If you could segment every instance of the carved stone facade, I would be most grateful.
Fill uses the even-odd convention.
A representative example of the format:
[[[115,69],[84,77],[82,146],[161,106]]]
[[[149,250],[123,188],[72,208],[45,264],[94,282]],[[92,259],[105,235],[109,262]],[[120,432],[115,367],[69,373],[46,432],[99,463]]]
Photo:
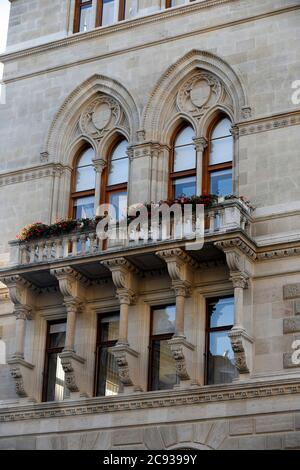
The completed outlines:
[[[300,449],[300,192],[299,141],[300,107],[292,97],[300,68],[299,49],[300,6],[298,0],[235,0],[195,0],[167,10],[156,0],[136,2],[135,15],[108,27],[72,34],[73,1],[43,0],[35,15],[30,14],[37,1],[27,0],[27,14],[22,13],[23,2],[11,0],[11,18],[7,50],[2,56],[7,103],[0,106],[0,196],[1,204],[0,269],[0,342],[6,347],[0,349],[0,449],[174,449],[178,448],[213,449]],[[218,205],[205,212],[205,237],[198,245],[181,240],[153,241],[101,245],[94,230],[21,243],[14,236],[25,225],[38,220],[48,224],[69,216],[69,203],[74,159],[83,144],[93,147],[96,178],[95,200],[99,201],[111,149],[117,136],[128,139],[129,174],[128,199],[130,204],[168,200],[170,160],[175,131],[186,121],[195,129],[196,191],[201,194],[212,123],[224,113],[231,120],[233,141],[233,192],[239,197],[218,201]],[[220,298],[234,297],[235,317],[227,338],[236,376],[231,383],[208,384],[208,302]],[[167,341],[177,380],[174,389],[151,391],[149,383],[151,316],[155,307],[176,305],[175,334]],[[123,391],[115,396],[95,396],[98,318],[119,312],[119,336],[110,350]],[[47,327],[54,322],[66,322],[65,343],[59,354],[68,397],[58,402],[42,402],[43,394]],[[46,24],[45,30],[36,30],[39,24]]]

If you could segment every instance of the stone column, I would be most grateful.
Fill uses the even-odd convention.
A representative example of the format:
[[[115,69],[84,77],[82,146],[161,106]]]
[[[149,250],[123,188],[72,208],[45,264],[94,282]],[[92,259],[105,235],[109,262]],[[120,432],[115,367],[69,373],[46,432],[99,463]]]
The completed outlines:
[[[71,301],[65,301],[64,304],[66,308],[67,312],[67,318],[66,337],[64,351],[73,352],[75,352],[74,346],[75,342],[75,332],[76,320],[77,314],[80,308],[78,303]]]
[[[25,306],[20,306],[15,308],[16,324],[16,339],[15,352],[13,355],[13,357],[24,359],[24,350],[25,338],[26,320],[28,316],[29,318],[31,312],[29,308]]]
[[[233,284],[234,292],[235,314],[234,328],[241,327],[244,323],[243,314],[243,307],[244,289],[248,287],[248,276],[241,274],[235,275],[237,274],[233,274],[230,278]]]
[[[117,289],[117,296],[119,300],[120,304],[120,314],[119,329],[119,333],[118,344],[128,345],[128,319],[129,307],[130,303],[132,303],[134,295],[131,291],[123,289]]]
[[[105,160],[101,159],[94,159],[93,162],[94,167],[96,174],[95,195],[94,210],[94,214],[97,215],[97,209],[100,203],[100,202],[101,180],[103,171],[107,164]]]
[[[189,287],[185,284],[174,281],[172,284],[172,288],[175,294],[176,302],[176,310],[175,331],[175,335],[178,336],[184,337],[184,320],[185,302],[185,298],[189,295],[190,291]]]
[[[233,193],[235,194],[239,194],[239,179],[238,181],[239,169],[238,164],[239,160],[238,156],[239,150],[239,130],[238,126],[234,125],[231,129],[230,131],[232,135],[233,139],[233,163],[232,161],[233,169]]]
[[[203,157],[204,151],[208,144],[207,139],[204,137],[198,137],[200,138],[195,138],[193,139],[195,144],[196,152],[196,172],[196,191],[198,195],[201,195],[202,191],[202,187],[203,165]]]

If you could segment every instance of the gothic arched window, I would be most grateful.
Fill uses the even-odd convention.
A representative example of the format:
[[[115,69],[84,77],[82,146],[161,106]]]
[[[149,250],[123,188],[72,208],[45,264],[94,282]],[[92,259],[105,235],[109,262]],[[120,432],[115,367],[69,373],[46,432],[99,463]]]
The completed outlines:
[[[95,173],[92,160],[94,159],[95,153],[92,147],[86,146],[78,155],[74,162],[76,162],[73,171],[71,200],[72,204],[72,217],[77,219],[86,218],[90,218],[94,216],[95,183]]]
[[[233,142],[233,138],[230,131],[232,124],[230,120],[227,116],[224,115],[212,124],[209,136],[209,142],[207,155],[205,161],[204,177],[203,186],[203,191],[222,196],[231,195],[233,191],[232,180]]]
[[[124,138],[120,138],[113,146],[109,153],[108,164],[104,180],[104,189],[105,193],[102,197],[102,202],[111,204],[115,208],[116,214],[115,213],[117,221],[127,209],[127,188],[129,168],[129,161],[127,153],[128,141]]]
[[[188,197],[196,194],[196,154],[195,145],[193,141],[195,134],[194,130],[190,125],[186,123],[178,130],[173,141],[170,177],[170,195],[175,198],[179,196],[184,195]]]

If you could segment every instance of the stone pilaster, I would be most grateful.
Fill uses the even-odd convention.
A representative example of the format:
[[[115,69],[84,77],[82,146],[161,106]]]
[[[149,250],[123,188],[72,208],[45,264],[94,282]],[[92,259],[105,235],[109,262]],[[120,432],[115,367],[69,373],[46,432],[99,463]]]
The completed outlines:
[[[196,177],[196,186],[197,194],[201,195],[202,191],[202,184],[203,158],[204,152],[208,144],[207,138],[203,137],[198,137],[200,138],[195,138],[193,139],[195,144],[196,152],[196,166],[197,170]]]
[[[94,210],[94,214],[97,215],[97,209],[100,203],[100,193],[102,181],[101,182],[102,176],[103,170],[104,170],[107,164],[105,160],[101,159],[94,159],[93,162],[94,167],[96,175],[95,194]]]

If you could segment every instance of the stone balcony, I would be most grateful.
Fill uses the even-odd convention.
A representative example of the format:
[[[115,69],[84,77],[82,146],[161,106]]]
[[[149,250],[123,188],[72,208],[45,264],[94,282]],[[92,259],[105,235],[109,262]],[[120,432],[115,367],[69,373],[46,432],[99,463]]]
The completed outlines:
[[[128,239],[104,242],[97,237],[96,230],[88,231],[75,231],[64,235],[30,241],[10,241],[10,252],[9,269],[26,267],[26,268],[79,260],[89,262],[96,258],[117,253],[125,254],[154,251],[159,247],[172,244],[181,245],[192,241],[192,237],[187,236],[182,238],[176,236],[176,227],[171,225],[171,233],[169,239],[157,236],[154,240],[150,229],[148,240],[138,232],[131,234]],[[251,209],[241,201],[237,200],[225,200],[210,208],[205,210],[204,248],[213,241],[223,239],[228,233],[241,232],[251,239]]]

